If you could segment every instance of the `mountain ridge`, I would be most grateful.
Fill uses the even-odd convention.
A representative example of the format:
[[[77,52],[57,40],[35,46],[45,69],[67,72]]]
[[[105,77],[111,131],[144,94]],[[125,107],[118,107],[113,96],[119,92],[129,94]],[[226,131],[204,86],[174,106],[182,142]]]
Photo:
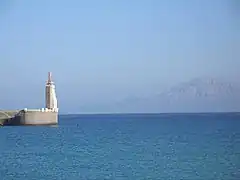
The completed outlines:
[[[115,110],[121,109],[121,112],[140,112],[153,113],[192,112],[240,112],[240,88],[239,84],[224,81],[218,78],[195,78],[187,82],[184,82],[172,87],[168,90],[157,94],[147,98],[138,97],[126,99],[120,102],[115,104]]]

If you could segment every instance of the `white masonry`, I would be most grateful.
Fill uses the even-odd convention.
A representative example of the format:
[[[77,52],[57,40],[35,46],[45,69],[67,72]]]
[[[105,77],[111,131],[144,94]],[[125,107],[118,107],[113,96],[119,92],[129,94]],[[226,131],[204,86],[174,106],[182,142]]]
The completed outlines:
[[[52,74],[50,71],[48,74],[48,79],[46,85],[46,92],[45,90],[46,94],[45,93],[46,99],[45,98],[46,103],[46,107],[45,107],[47,111],[51,111],[58,112],[58,107],[56,94],[55,85],[53,81],[52,80]]]

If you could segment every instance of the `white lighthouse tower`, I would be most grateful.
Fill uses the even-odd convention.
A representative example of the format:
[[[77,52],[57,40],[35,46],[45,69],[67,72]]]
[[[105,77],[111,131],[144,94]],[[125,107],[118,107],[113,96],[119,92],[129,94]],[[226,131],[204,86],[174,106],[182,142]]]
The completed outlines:
[[[46,98],[46,100],[45,98],[46,103],[45,107],[47,110],[48,111],[58,112],[58,107],[56,94],[55,85],[53,81],[52,80],[52,74],[50,71],[48,74],[48,79],[46,85],[46,91],[45,89],[46,95],[45,93]]]

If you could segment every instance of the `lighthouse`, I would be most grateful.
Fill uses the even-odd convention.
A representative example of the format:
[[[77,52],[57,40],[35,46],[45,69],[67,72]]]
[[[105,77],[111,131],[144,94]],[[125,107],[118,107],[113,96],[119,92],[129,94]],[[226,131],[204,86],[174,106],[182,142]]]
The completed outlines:
[[[45,107],[37,109],[25,108],[24,108],[20,110],[12,110],[8,111],[4,110],[0,110],[0,125],[57,125],[58,123],[58,112],[59,112],[57,99],[56,94],[55,85],[52,79],[52,74],[53,73],[49,72],[47,81],[45,85]]]
[[[52,74],[50,71],[48,74],[48,79],[46,83],[45,95],[45,99],[46,103],[45,107],[47,111],[51,111],[58,112],[57,98],[56,95],[55,85],[52,79]]]

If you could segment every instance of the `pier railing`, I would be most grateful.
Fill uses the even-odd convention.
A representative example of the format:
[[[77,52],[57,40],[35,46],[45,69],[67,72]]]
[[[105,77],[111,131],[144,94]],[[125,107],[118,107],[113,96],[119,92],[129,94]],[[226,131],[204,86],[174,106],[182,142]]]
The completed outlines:
[[[28,112],[58,112],[58,108],[48,109],[48,108],[34,109],[29,109],[25,108],[21,111]]]

